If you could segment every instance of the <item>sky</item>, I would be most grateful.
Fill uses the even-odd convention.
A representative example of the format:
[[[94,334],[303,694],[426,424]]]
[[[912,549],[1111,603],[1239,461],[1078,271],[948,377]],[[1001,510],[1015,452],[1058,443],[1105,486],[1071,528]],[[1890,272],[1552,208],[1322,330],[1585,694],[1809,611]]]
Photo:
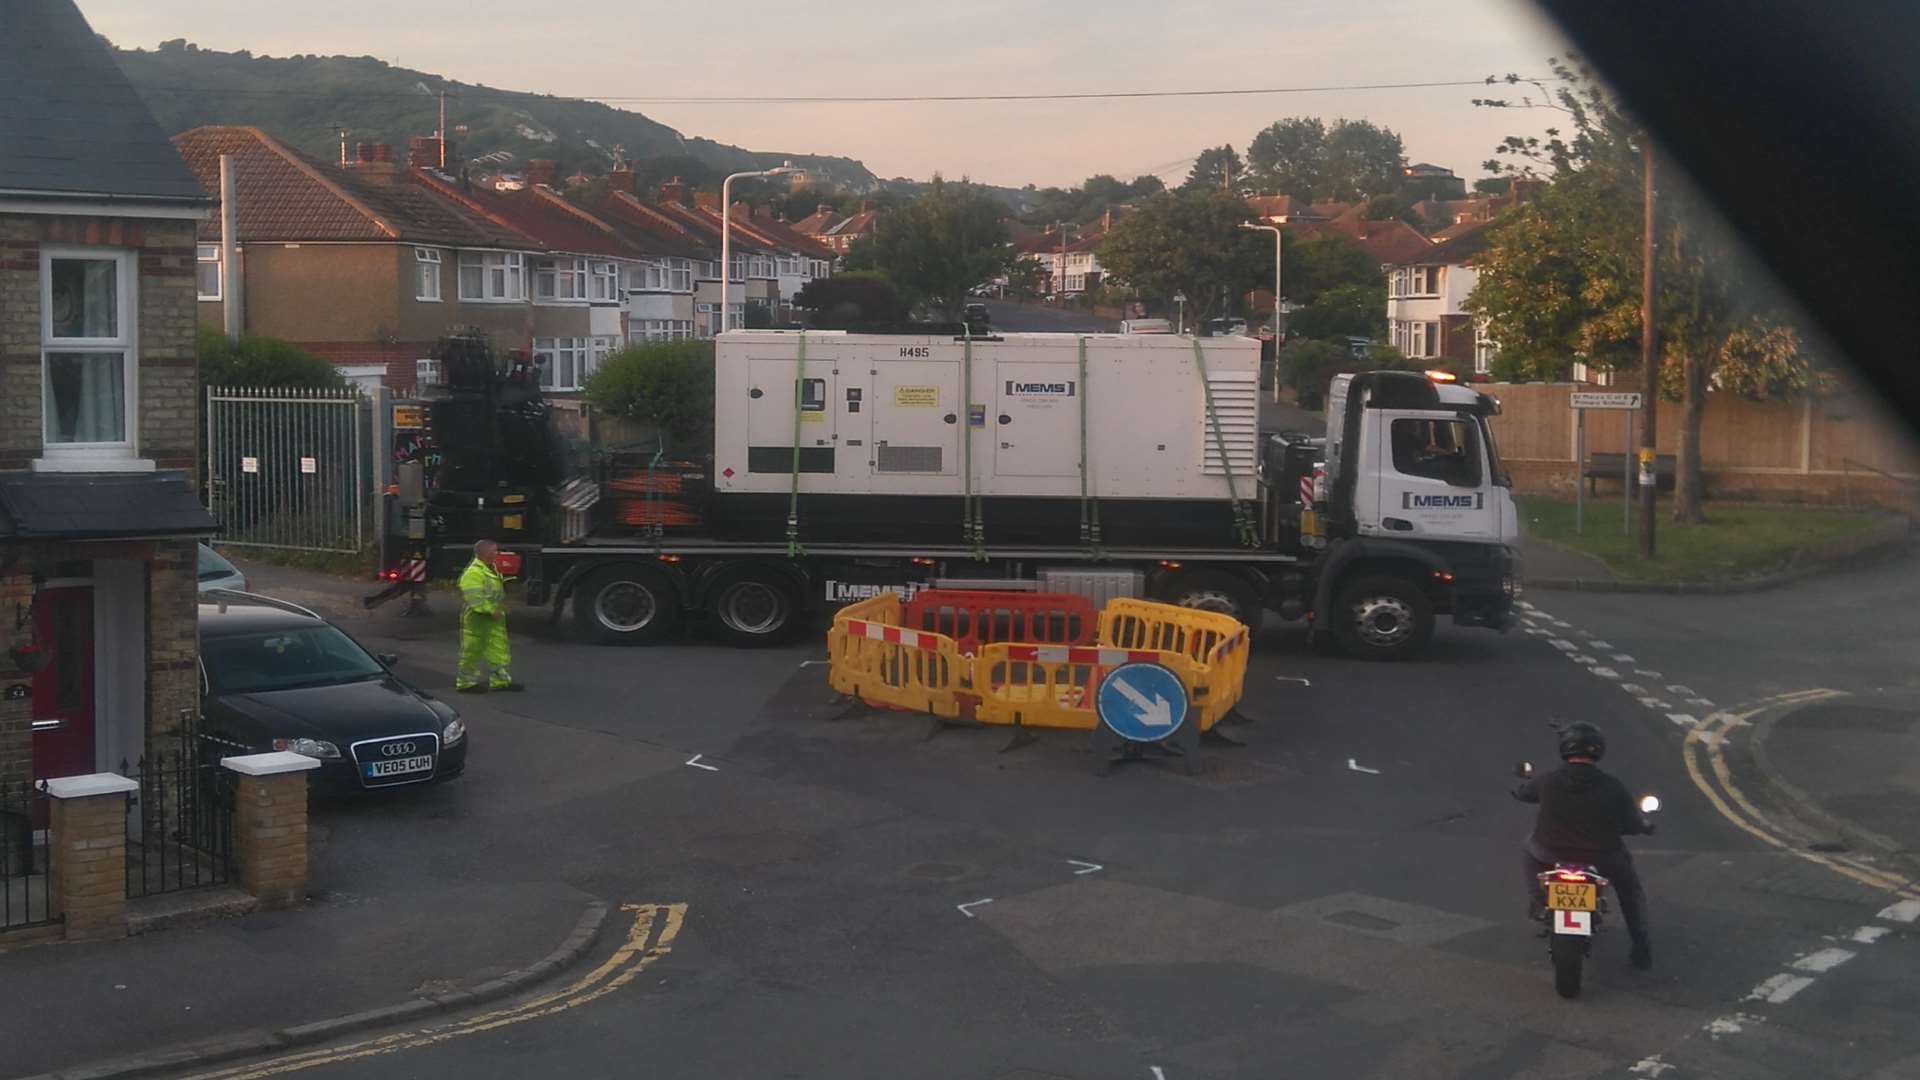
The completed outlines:
[[[269,54],[369,54],[394,64],[488,86],[579,97],[977,94],[1311,87],[1481,79],[1489,75],[1545,73],[1545,60],[1567,48],[1557,31],[1523,0],[1305,2],[1301,0],[1107,0],[1101,4],[975,0],[965,5],[917,0],[711,0],[704,2],[545,5],[489,0],[340,0],[298,5],[242,0],[78,0],[95,29],[125,48],[183,37],[205,48]],[[1474,107],[1477,86],[1212,97],[1083,101],[845,104],[625,104],[683,132],[753,149],[853,156],[881,177],[945,175],[1004,185],[1070,185],[1100,172],[1128,179],[1150,171],[1177,185],[1199,149],[1229,142],[1239,150],[1265,125],[1289,116],[1365,118],[1401,134],[1409,161],[1438,163],[1471,180],[1505,134],[1539,132],[1546,114]],[[722,50],[707,48],[719,25],[728,28]]]

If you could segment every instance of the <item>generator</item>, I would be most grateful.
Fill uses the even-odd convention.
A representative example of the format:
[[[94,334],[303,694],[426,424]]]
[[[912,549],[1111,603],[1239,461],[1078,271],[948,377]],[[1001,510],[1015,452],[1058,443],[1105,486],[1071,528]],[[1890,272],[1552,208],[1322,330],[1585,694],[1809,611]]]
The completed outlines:
[[[946,544],[989,535],[995,543],[1061,544],[1088,540],[1124,546],[1218,546],[1236,542],[1257,504],[1259,345],[1250,339],[1106,334],[1011,334],[989,337],[738,330],[721,335],[717,344],[710,528],[718,538],[751,540],[787,533],[818,540]]]

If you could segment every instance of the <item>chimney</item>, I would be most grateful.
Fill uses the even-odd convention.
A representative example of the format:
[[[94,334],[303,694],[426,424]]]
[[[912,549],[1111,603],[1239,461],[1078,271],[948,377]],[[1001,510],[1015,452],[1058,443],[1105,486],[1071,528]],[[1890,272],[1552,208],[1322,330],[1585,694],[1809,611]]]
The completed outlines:
[[[623,162],[614,166],[609,173],[611,191],[636,194],[635,177],[631,164]]]
[[[717,214],[719,210],[719,195],[715,192],[700,191],[693,194],[695,208],[712,211]]]
[[[823,214],[834,214],[835,208],[830,204],[821,203],[816,205],[816,213]]]
[[[393,151],[390,144],[376,142],[373,146],[373,158],[374,162],[390,163],[394,161]]]
[[[529,186],[540,185],[552,188],[557,186],[558,174],[557,161],[550,159],[532,159],[527,162],[526,179]]]
[[[408,153],[408,163],[409,167],[439,170],[443,169],[442,146],[443,140],[434,136],[417,136],[410,139]],[[444,143],[444,167],[451,172],[457,168],[456,143],[447,139]]]
[[[1110,231],[1112,219],[1112,211],[1110,207],[1103,211],[1102,218],[1102,233]]]
[[[368,163],[374,160],[372,144],[364,142],[356,142],[354,146],[354,164]]]
[[[688,192],[687,186],[678,176],[674,176],[668,181],[659,186],[659,201],[668,204],[685,205]]]

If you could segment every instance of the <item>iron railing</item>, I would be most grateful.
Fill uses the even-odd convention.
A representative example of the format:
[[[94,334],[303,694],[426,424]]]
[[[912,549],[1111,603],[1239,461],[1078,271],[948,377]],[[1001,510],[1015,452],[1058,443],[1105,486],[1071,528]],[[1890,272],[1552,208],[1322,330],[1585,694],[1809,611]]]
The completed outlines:
[[[175,746],[148,755],[130,768],[123,760],[120,772],[139,783],[139,790],[127,801],[126,894],[130,898],[230,883],[234,869],[234,774],[220,766],[218,749],[213,741],[188,731],[180,736]]]
[[[51,908],[45,844],[48,815],[48,796],[37,784],[24,780],[0,785],[0,931],[44,925],[58,921]]]
[[[372,538],[375,462],[372,447],[374,420],[369,399],[356,388],[337,390],[209,387],[206,402],[208,503],[218,523],[218,544],[356,553],[366,550]]]

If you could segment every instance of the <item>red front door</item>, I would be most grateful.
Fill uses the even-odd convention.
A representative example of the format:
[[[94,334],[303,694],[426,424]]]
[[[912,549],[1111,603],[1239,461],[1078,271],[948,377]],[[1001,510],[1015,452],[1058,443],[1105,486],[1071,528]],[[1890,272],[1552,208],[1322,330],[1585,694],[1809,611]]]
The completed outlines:
[[[50,664],[33,676],[33,774],[36,779],[95,773],[93,589],[89,586],[48,588],[36,595],[33,606],[36,640],[51,651]]]

